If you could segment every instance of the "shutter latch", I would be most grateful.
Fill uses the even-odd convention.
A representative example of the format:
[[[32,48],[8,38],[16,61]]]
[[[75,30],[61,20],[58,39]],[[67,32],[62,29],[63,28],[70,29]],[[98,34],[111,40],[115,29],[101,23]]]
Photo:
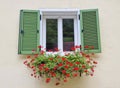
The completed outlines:
[[[39,33],[39,30],[37,30],[37,33]]]

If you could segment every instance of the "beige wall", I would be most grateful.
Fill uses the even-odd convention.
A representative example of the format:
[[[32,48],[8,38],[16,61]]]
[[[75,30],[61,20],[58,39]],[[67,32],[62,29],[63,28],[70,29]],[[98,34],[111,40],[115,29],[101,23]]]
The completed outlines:
[[[107,88],[120,88],[120,0],[0,0],[0,88],[58,88]],[[101,39],[102,49],[102,53],[98,55],[98,60],[99,64],[97,66],[94,77],[85,77],[77,78],[73,80],[71,80],[67,83],[56,87],[53,83],[49,84],[45,84],[42,80],[37,80],[31,77],[30,74],[29,70],[21,63],[23,63],[23,59],[17,54],[18,36],[19,26],[19,13],[20,9],[39,9],[42,8],[69,8],[88,9],[97,8],[99,9],[100,23]]]

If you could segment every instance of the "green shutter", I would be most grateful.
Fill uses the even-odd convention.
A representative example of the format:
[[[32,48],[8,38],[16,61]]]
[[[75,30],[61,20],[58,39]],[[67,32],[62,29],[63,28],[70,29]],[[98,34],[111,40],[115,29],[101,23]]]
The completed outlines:
[[[39,50],[37,47],[39,44],[39,33],[40,29],[39,31],[40,25],[40,21],[39,17],[40,19],[40,14],[38,10],[21,10],[20,13],[20,22],[19,37],[19,41],[18,50],[18,54],[32,54],[32,50],[35,50],[36,54]]]
[[[81,17],[80,21],[81,35],[82,51],[87,51],[91,53],[100,53],[101,51],[100,36],[99,23],[98,10],[97,9],[93,9],[91,10],[80,10],[80,19]],[[94,46],[94,48],[92,49],[85,48],[85,46]]]

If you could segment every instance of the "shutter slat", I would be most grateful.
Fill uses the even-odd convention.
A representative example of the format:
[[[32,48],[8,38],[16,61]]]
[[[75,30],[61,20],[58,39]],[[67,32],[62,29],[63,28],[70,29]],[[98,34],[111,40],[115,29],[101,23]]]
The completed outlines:
[[[101,52],[100,39],[99,25],[98,12],[98,10],[96,9],[92,10],[82,10],[80,11],[81,21],[81,29],[84,30],[81,35],[82,41],[82,50],[84,51],[88,51],[88,49],[83,47],[88,46],[94,46],[94,49],[89,49],[89,52],[97,53]]]
[[[36,52],[38,51],[37,47],[39,44],[39,33],[37,33],[37,29],[38,31],[40,27],[39,26],[39,11],[35,10],[21,10],[21,14],[20,25],[20,30],[21,30],[25,31],[21,34],[20,35],[20,41],[21,39],[20,44],[20,45],[19,49],[20,47],[19,51],[22,53],[20,54],[32,54],[32,52],[33,48]]]

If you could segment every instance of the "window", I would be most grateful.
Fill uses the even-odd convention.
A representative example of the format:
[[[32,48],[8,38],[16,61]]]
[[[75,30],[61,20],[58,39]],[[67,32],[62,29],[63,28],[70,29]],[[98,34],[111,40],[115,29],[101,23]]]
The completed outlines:
[[[77,38],[80,37],[80,30],[78,30],[77,13],[78,15],[77,11],[73,12],[72,13],[74,14],[69,14],[71,13],[70,11],[66,12],[65,11],[53,12],[49,11],[51,12],[45,11],[45,12],[43,11],[41,26],[42,25],[40,36],[41,40],[40,38],[40,45],[45,46],[43,47],[47,49],[46,50],[48,53],[50,49],[50,51],[52,50],[53,52],[56,47],[61,51],[63,52],[64,51],[71,51],[71,47],[73,47],[75,45],[80,45],[80,40],[79,42]]]
[[[99,22],[98,15],[98,11],[97,9],[87,10],[80,10],[72,9],[68,10],[62,9],[57,10],[53,9],[55,10],[21,10],[20,13],[20,23],[19,36],[19,40],[18,53],[21,54],[32,54],[32,52],[33,48],[36,52],[36,53],[40,50],[36,47],[39,45],[45,46],[43,47],[46,48],[46,51],[49,52],[49,50],[52,50],[57,47],[63,52],[64,51],[71,51],[71,47],[77,45],[81,45],[82,47],[82,49],[80,50],[84,51],[88,49],[84,48],[86,45],[93,46],[94,46],[94,49],[89,50],[90,52],[94,52],[98,53],[101,52],[100,41]]]

